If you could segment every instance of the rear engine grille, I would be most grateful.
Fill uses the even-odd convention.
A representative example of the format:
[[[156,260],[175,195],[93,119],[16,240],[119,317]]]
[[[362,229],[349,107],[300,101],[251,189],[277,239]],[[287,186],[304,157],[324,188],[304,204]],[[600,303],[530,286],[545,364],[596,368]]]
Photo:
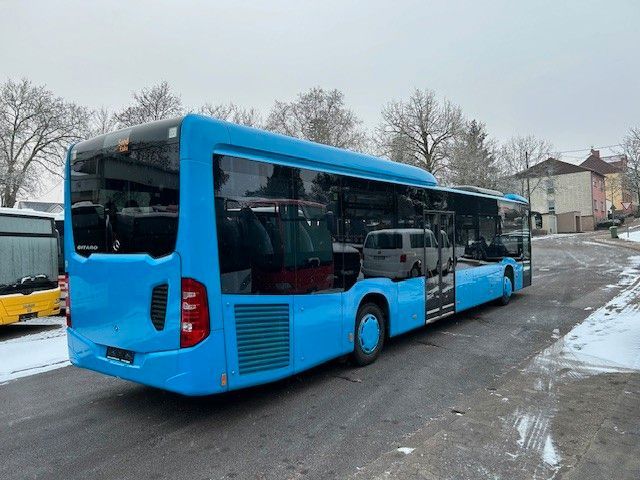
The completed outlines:
[[[239,370],[239,374],[246,374],[288,366],[290,362],[290,328],[289,305],[283,304],[262,305],[258,304],[235,305],[235,317]]]
[[[161,330],[164,328],[165,322],[167,303],[168,287],[167,283],[153,288],[151,306],[151,319],[156,330]]]

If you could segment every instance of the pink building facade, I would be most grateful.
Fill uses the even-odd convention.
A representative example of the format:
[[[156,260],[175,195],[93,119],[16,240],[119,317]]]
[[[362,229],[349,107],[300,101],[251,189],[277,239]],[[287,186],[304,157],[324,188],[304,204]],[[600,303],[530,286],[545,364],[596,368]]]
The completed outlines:
[[[604,176],[594,171],[591,172],[593,214],[597,224],[598,221],[606,220],[607,216],[605,178]]]

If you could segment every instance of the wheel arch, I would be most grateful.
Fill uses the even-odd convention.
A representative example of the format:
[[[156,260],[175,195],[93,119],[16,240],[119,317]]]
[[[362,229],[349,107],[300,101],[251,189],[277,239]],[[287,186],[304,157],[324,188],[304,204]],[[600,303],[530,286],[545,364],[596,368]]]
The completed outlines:
[[[385,337],[388,338],[390,329],[390,308],[388,300],[385,295],[379,292],[370,292],[363,296],[358,305],[358,312],[362,306],[367,303],[373,303],[377,305],[382,311],[384,316],[385,330]],[[356,320],[354,318],[354,323]]]
[[[512,289],[516,290],[515,289],[515,274],[514,269],[512,265],[508,264],[506,266],[504,270],[504,276],[508,277],[510,280],[512,285]]]

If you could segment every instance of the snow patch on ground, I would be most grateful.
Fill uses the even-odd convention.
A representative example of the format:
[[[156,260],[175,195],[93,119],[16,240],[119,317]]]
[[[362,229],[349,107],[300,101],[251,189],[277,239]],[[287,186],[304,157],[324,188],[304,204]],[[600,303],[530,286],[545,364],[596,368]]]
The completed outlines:
[[[59,325],[59,328],[51,329],[6,340],[0,342],[0,384],[19,378],[67,366],[69,364],[65,323],[65,319],[61,317],[46,317],[27,322],[29,326],[47,325]]]
[[[613,287],[622,289],[619,294],[602,307],[594,311],[581,323],[577,325],[564,336],[537,356],[529,369],[547,371],[563,369],[573,376],[580,375],[582,376],[608,372],[619,372],[640,370],[640,256],[635,256],[630,259],[632,263],[621,272],[618,284]]]
[[[531,411],[521,412],[517,409],[514,415],[514,424],[519,436],[517,443],[521,450],[526,450],[541,451],[544,445],[544,440],[547,435],[550,421],[550,416],[543,410],[533,412]]]
[[[582,243],[586,245],[596,246],[601,247],[609,247],[609,245],[606,245],[602,243],[591,241],[583,241]]]
[[[538,236],[535,236],[531,237],[532,242],[533,241],[542,240],[553,238],[559,238],[572,237],[580,234],[578,233],[570,233],[568,234],[550,234]]]
[[[551,466],[555,466],[559,464],[561,459],[555,448],[551,435],[549,434],[546,438],[543,450],[543,454],[542,456],[543,460],[546,464]]]
[[[404,447],[400,447],[396,449],[398,450],[397,451],[406,455],[408,455],[412,453],[415,449],[416,448]]]
[[[556,410],[550,405],[537,405],[529,407],[525,412],[518,409],[514,412],[511,425],[516,430],[518,437],[516,441],[518,448],[516,453],[505,452],[511,459],[516,459],[522,455],[533,453],[539,456],[540,462],[536,469],[537,474],[533,478],[539,478],[538,472],[544,478],[552,478],[560,468],[561,458],[554,444],[551,432],[551,422]]]
[[[630,232],[622,231],[618,233],[618,237],[623,240],[631,241],[636,242],[640,242],[640,231],[636,231]]]

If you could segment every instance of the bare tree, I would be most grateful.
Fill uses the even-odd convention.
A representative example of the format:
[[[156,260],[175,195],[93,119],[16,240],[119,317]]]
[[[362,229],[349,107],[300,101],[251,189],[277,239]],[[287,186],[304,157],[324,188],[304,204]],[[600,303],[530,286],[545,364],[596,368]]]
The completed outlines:
[[[627,184],[634,193],[636,197],[636,206],[640,201],[640,127],[634,127],[629,129],[629,130],[623,141],[623,150],[627,157],[627,171],[625,176]]]
[[[462,132],[455,140],[451,149],[451,155],[448,168],[450,181],[457,185],[473,185],[486,188],[497,188],[499,178],[499,167],[496,155],[496,146],[494,141],[487,138],[486,124],[473,120],[466,124]]]
[[[511,138],[500,148],[499,155],[499,159],[504,176],[501,181],[500,188],[518,191],[514,192],[524,196],[527,196],[527,176],[525,172],[527,169],[527,163],[531,167],[551,157],[553,147],[551,143],[545,140],[537,138],[533,135],[527,135],[525,136],[515,136]],[[544,177],[540,176],[529,176],[529,187],[532,193],[541,184]]]
[[[367,139],[361,122],[352,110],[345,106],[343,93],[336,89],[332,90],[325,90],[319,87],[314,87],[307,91],[299,94],[296,99],[290,102],[276,101],[268,116],[265,127],[269,130],[287,135],[341,148],[356,150],[362,150],[366,148]]]
[[[396,134],[391,134],[385,137],[384,145],[382,146],[379,138],[374,139],[374,143],[376,147],[376,154],[386,156],[396,162],[414,165],[416,164],[414,153],[413,142],[407,136]]]
[[[87,134],[90,114],[86,108],[67,102],[56,96],[44,86],[36,86],[26,79],[18,81],[9,80],[0,86],[0,205],[11,207],[15,204],[18,195],[23,192],[31,194],[39,190],[47,176],[53,175],[61,176],[64,153],[69,144],[84,138]]]
[[[455,137],[460,134],[464,126],[464,122],[461,109],[447,100],[439,101],[432,90],[422,90],[416,89],[407,100],[393,101],[387,104],[382,111],[382,121],[377,130],[377,136],[376,140],[380,153],[387,156],[393,160],[415,165],[425,169],[435,174],[441,171],[445,168],[450,148]]]
[[[114,115],[119,128],[132,126],[147,122],[179,116],[183,114],[183,109],[181,99],[177,94],[173,93],[170,86],[165,80],[160,83],[133,93],[133,104],[125,108]]]
[[[90,132],[89,136],[93,137],[111,132],[118,128],[118,121],[110,110],[106,107],[102,107],[92,112],[90,122]]]
[[[260,112],[253,108],[244,108],[232,103],[224,104],[212,104],[208,103],[199,108],[199,113],[220,119],[242,125],[260,128],[263,122]]]

